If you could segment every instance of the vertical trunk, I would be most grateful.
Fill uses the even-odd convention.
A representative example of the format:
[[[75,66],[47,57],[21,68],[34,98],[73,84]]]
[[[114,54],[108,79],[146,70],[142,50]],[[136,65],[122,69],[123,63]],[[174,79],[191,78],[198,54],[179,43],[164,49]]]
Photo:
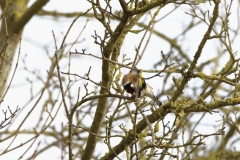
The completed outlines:
[[[7,83],[6,84],[9,74],[10,69],[11,71],[12,61],[13,60],[19,41],[20,35],[19,31],[17,32],[14,31],[14,28],[17,28],[16,23],[17,25],[17,21],[21,18],[27,7],[28,0],[16,0],[11,3],[10,1],[2,0],[0,1],[1,5],[1,8],[3,13],[1,26],[0,37],[0,103],[3,99],[2,95],[3,96]]]
[[[29,0],[16,0],[12,1],[4,0],[0,0],[0,3],[2,11],[2,15],[1,20],[2,20],[0,34],[0,104],[2,100],[3,101],[4,90],[5,90],[7,84],[6,83],[7,80],[9,75],[9,71],[11,70],[12,62],[13,59],[19,42],[20,34],[27,22],[50,0],[38,0],[33,3],[30,7],[27,7]]]

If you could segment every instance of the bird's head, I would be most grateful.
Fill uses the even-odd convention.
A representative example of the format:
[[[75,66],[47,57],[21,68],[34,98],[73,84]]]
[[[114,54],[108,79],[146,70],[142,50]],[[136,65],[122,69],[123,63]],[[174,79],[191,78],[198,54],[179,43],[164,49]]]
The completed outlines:
[[[129,83],[127,83],[123,86],[127,93],[134,94],[135,92],[135,88],[130,81]]]

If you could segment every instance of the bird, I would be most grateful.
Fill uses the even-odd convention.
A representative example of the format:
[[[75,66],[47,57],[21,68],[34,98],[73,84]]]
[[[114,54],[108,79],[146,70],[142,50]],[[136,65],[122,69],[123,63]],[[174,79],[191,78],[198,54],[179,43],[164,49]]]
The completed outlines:
[[[141,71],[135,70],[133,70],[133,71],[123,76],[122,83],[122,85],[125,91],[130,94],[135,95],[136,100],[137,99],[141,98],[145,96],[151,98],[157,105],[161,106],[162,104],[158,99],[153,93],[153,88],[146,83],[143,76],[142,75]]]

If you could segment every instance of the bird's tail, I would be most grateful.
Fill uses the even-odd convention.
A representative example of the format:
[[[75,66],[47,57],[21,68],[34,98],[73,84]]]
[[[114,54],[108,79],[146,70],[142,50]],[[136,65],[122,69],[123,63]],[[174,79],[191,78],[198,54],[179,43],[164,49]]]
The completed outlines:
[[[155,103],[159,106],[163,105],[162,104],[160,100],[159,102],[159,99],[155,96],[153,94],[153,99]]]
[[[150,98],[159,106],[163,105],[162,104],[154,94],[153,95],[152,87],[150,87],[147,83],[146,85],[146,89],[143,89],[142,91],[142,95],[145,96],[149,97]]]

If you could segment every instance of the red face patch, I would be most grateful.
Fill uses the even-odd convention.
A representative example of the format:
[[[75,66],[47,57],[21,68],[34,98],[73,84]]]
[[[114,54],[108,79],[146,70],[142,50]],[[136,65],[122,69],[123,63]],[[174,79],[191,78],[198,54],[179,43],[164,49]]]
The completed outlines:
[[[132,83],[129,83],[125,85],[124,88],[125,89],[127,93],[134,94],[135,92],[135,88],[130,84]]]
[[[135,88],[133,86],[129,91],[129,93],[127,90],[128,93],[133,94],[135,93]]]

